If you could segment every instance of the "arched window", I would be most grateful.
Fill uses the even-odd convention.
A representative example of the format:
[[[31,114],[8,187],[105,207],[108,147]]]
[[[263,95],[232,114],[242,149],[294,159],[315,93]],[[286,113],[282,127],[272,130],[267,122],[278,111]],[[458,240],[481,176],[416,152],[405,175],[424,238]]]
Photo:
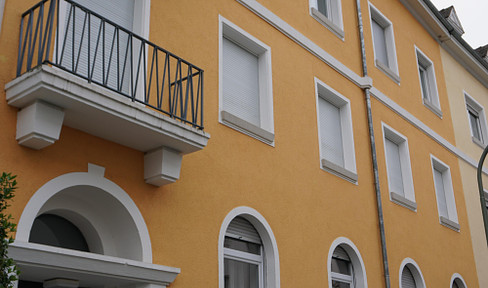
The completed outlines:
[[[346,251],[342,248],[339,245],[334,251],[332,258],[331,267],[332,287],[336,288],[349,287],[354,287],[353,274],[353,268],[349,257]]]
[[[451,288],[467,288],[467,286],[464,280],[460,274],[456,273],[451,277]]]
[[[73,223],[62,217],[51,214],[42,214],[35,219],[30,233],[29,242],[47,245],[64,248],[88,252],[89,250],[87,242],[81,231]]]
[[[222,224],[219,236],[219,288],[280,288],[279,269],[279,260],[276,242],[272,230],[262,215],[252,208],[246,207],[237,207],[230,212],[225,218]]]
[[[338,237],[333,243],[329,251],[328,263],[329,283],[329,287],[336,288],[367,288],[367,283],[366,274],[361,256],[355,245],[348,239],[344,237]]]
[[[419,267],[415,261],[409,258],[405,258],[400,267],[400,288],[425,288],[425,282],[421,273]]]
[[[250,222],[241,217],[236,217],[230,224],[226,232],[224,244],[224,263],[225,269],[224,280],[226,288],[256,288],[263,287],[263,254],[261,240],[259,234]]]

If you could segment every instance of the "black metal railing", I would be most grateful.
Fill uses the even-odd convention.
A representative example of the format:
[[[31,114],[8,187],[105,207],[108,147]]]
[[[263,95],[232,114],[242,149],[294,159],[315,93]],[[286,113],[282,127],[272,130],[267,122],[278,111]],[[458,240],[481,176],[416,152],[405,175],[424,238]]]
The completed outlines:
[[[70,0],[43,0],[22,15],[20,30],[17,71],[17,77],[40,65],[47,64],[61,69],[116,92],[135,101],[157,110],[171,117],[203,130],[203,70],[173,54],[92,11]]]

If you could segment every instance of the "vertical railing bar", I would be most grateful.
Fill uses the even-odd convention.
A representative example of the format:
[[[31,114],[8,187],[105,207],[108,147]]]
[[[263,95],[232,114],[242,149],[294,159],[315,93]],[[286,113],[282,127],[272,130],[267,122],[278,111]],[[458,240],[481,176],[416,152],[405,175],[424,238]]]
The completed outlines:
[[[172,117],[173,114],[171,108],[172,110],[172,101],[171,84],[171,75],[170,70],[171,72],[170,61],[171,59],[168,53],[166,53],[167,64],[168,72],[168,80],[167,78],[168,84],[168,104],[170,116]]]
[[[27,70],[30,70],[31,68],[31,61],[32,55],[31,57],[32,45],[32,33],[33,27],[32,29],[33,23],[33,16],[32,16],[34,12],[32,10],[29,16],[28,36],[27,53],[27,60],[26,67],[27,65]]]
[[[25,45],[23,45],[23,40],[22,42],[23,37],[24,21],[24,16],[22,16],[21,21],[20,29],[19,34],[19,40],[17,66],[17,77],[21,75],[23,60],[25,49]],[[24,49],[21,47],[24,46]]]
[[[179,58],[178,57],[179,65],[179,86],[178,84],[179,93],[180,111],[179,115],[182,116],[183,112],[183,94],[182,85],[183,87],[182,71],[183,67],[182,69],[181,59]]]
[[[187,70],[186,88],[185,102],[184,107],[181,114],[182,118],[187,119],[188,106],[189,92],[189,77],[191,77],[191,66],[188,66],[187,64],[188,69]]]
[[[129,34],[128,37],[128,41],[130,48],[128,51],[128,54],[130,50],[130,83],[129,89],[130,88],[131,95],[130,95],[133,101],[134,101],[135,97],[135,91],[136,93],[134,86],[138,83],[134,83],[134,79],[133,75],[134,73],[134,69],[133,65],[134,65],[133,53],[134,55],[133,39],[131,34]],[[125,72],[125,68],[124,66],[124,70]]]
[[[203,131],[204,126],[203,125],[204,108],[203,106],[204,100],[203,102],[204,92],[204,71],[200,71],[201,75],[201,94],[200,103],[201,105],[200,109],[201,113],[200,114],[201,116],[200,125]]]
[[[83,27],[81,35],[81,38],[79,46],[77,59],[76,62],[76,66],[74,72],[76,73],[78,69],[79,62],[81,57],[82,47],[84,39],[85,32],[87,21],[88,13],[85,12],[85,15],[83,23]],[[75,41],[75,35],[73,35],[73,44]],[[76,18],[74,18],[75,23],[76,22]]]
[[[28,66],[30,71],[34,56],[35,53],[34,52],[36,44],[38,31],[39,29],[39,15],[37,19],[36,27],[33,33],[32,34],[32,29],[31,31],[29,41],[29,47],[28,54],[29,56],[27,62],[28,60]],[[34,37],[32,40],[32,35],[34,35]],[[34,14],[36,13],[34,12],[33,12]]]
[[[91,82],[90,71],[90,65],[91,49],[90,45],[91,41],[91,14],[87,11],[86,11],[88,18],[88,43],[87,47],[88,52],[87,69],[88,82],[90,83]]]
[[[124,63],[122,69],[122,76],[121,80],[120,87],[119,91],[122,92],[122,88],[125,75],[126,65],[127,65],[127,61],[129,50],[130,40],[130,36],[127,41],[126,50],[126,52],[124,58]],[[126,95],[129,96],[130,98],[130,95]],[[131,89],[130,86],[129,89]]]
[[[59,38],[59,1],[61,0],[54,0],[52,1],[56,1],[57,10],[56,11],[56,23],[57,21],[56,30],[56,39],[55,43],[56,47],[55,46],[56,52],[56,59],[57,65],[60,65],[59,58],[59,50],[58,46],[60,45]]]
[[[103,82],[105,86],[106,85],[105,80],[105,22],[103,21],[101,21],[102,39],[102,84]]]
[[[190,71],[191,75],[188,81],[189,81],[190,87],[190,94],[191,102],[190,100],[191,110],[191,114],[192,124],[196,123],[195,122],[195,111],[194,94],[193,77],[193,70],[191,65],[190,67]]]
[[[143,41],[143,71],[142,71],[144,79],[144,93],[145,103],[149,103],[149,99],[150,95],[148,92],[149,89],[147,89],[147,72],[146,53],[146,41]]]
[[[160,101],[159,106],[160,108],[163,107],[164,96],[164,92],[165,88],[164,89],[164,84],[166,80],[166,75],[168,55],[166,53],[164,59],[164,62],[163,73],[161,87],[161,93],[159,101]],[[158,57],[159,59],[158,55],[156,59],[158,62]]]
[[[119,36],[119,32],[118,28],[114,26],[114,31],[116,31],[116,36],[117,42],[116,40],[117,48],[116,56],[117,58],[117,91],[119,91],[120,81],[120,49],[119,40],[120,42]]]
[[[173,107],[171,108],[171,112],[173,116],[177,115],[177,110],[178,102],[177,104],[178,98],[178,93],[179,91],[177,87],[179,83],[177,79],[178,79],[178,72],[181,67],[180,68],[180,63],[178,58],[177,60],[176,69],[175,73],[175,77],[173,93],[172,97]],[[169,82],[168,84],[170,85],[170,83],[173,84],[173,83]]]
[[[109,62],[107,68],[107,73],[105,86],[106,85],[108,86],[108,79],[111,69],[110,71],[110,67],[112,63],[113,54],[114,50],[114,47],[116,43],[116,32],[114,28],[114,33],[111,48],[109,58]],[[117,84],[116,89],[118,86],[118,81]],[[118,75],[117,78],[118,80]]]
[[[147,85],[147,90],[145,93],[147,94],[147,98],[149,99],[151,90],[152,81],[154,68],[155,60],[155,55],[154,51],[156,51],[157,50],[153,47],[153,52],[151,64],[150,73],[149,82]],[[156,104],[157,104],[159,100],[158,97],[159,88],[157,87],[156,102]],[[158,85],[158,80],[157,82],[158,75],[157,70],[156,70],[156,86],[159,86]],[[151,47],[152,47],[151,45],[147,45]],[[157,67],[158,68],[156,64],[156,68],[157,69]],[[147,102],[149,102],[148,100]],[[148,48],[149,50],[149,47]]]
[[[72,34],[72,36],[73,40],[71,44],[72,44],[72,64],[71,68],[74,73],[76,71],[74,70],[73,70],[75,66],[75,54],[74,56],[75,50],[75,34],[76,12],[76,7],[75,7],[72,2],[73,16]]]
[[[40,10],[38,18],[38,25],[37,25],[39,29],[39,41],[37,65],[40,65],[42,62],[42,53],[43,55],[42,46],[42,38],[43,30],[44,10],[44,2],[41,2],[41,4],[39,8]],[[36,36],[35,40],[37,37],[37,27],[36,30]]]
[[[50,30],[45,34],[45,36],[43,42],[42,52],[43,62],[48,59],[49,59],[49,46],[50,48],[53,27],[54,13],[53,11],[55,6],[54,4],[56,3],[55,0],[52,0],[50,4],[48,15],[46,30]],[[46,51],[45,56],[44,53],[45,49]],[[48,26],[50,28],[48,29],[47,28]],[[46,45],[46,41],[47,43],[47,48]]]
[[[197,75],[198,75],[197,91],[196,104],[195,112],[194,125],[197,125],[198,121],[199,103],[200,95],[201,75],[200,70]]]
[[[65,30],[63,43],[61,51],[61,55],[59,59],[59,64],[61,67],[62,61],[63,56],[64,58],[64,52],[68,35],[71,22],[72,15],[74,7],[72,5],[70,8],[69,16],[68,14],[67,26]],[[73,62],[72,66],[72,68],[74,64]],[[59,10],[58,13],[59,15]],[[59,23],[58,24],[59,26]],[[68,56],[69,58],[69,55]]]
[[[95,47],[93,63],[91,71],[91,75],[89,75],[89,78],[92,79],[94,74],[96,61],[98,53],[99,43],[100,45],[100,40],[102,33],[102,25],[103,21],[101,21],[100,24],[98,31],[97,41]],[[102,83],[103,81],[103,73],[102,75]],[[103,71],[103,66],[102,69]],[[90,26],[91,28],[91,25]],[[103,56],[102,57],[103,59]]]

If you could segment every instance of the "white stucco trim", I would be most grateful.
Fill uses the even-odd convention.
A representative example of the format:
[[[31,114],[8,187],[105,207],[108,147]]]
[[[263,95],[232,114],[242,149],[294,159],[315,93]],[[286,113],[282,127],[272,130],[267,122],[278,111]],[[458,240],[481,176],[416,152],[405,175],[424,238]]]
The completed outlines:
[[[263,216],[258,212],[252,208],[244,206],[236,207],[228,213],[222,222],[219,234],[218,247],[219,277],[219,288],[224,288],[224,240],[226,231],[231,221],[238,216],[242,217],[249,221],[255,228],[258,232],[262,242],[264,251],[264,258],[265,288],[280,288],[280,267],[277,243],[271,228]]]
[[[399,273],[399,288],[403,288],[402,285],[401,281],[402,277],[402,273],[405,266],[407,266],[410,270],[416,282],[417,287],[415,288],[425,288],[426,286],[425,281],[418,264],[412,259],[407,257],[402,262],[400,266]]]
[[[131,219],[132,219],[138,234],[133,236],[140,238],[133,243],[140,242],[141,250],[140,260],[147,263],[152,263],[152,251],[149,233],[145,222],[139,210],[136,205],[127,193],[118,185],[104,177],[104,168],[96,165],[89,164],[88,172],[79,172],[69,173],[56,177],[45,184],[35,192],[25,207],[18,223],[16,237],[16,241],[23,242],[28,242],[31,228],[36,217],[43,212],[42,209],[44,205],[57,194],[67,189],[78,186],[85,186],[97,189],[106,193],[118,202],[117,205],[122,205]],[[92,223],[95,227],[98,223]]]
[[[345,237],[337,237],[332,243],[329,250],[328,255],[327,262],[328,282],[328,286],[332,288],[331,267],[332,256],[335,249],[340,246],[347,252],[350,259],[353,267],[354,279],[355,283],[354,287],[359,288],[368,288],[367,279],[365,267],[363,260],[359,251],[352,241]]]
[[[458,273],[454,273],[451,278],[450,282],[450,286],[448,286],[452,288],[453,286],[454,281],[457,280],[462,282],[463,287],[458,287],[461,288],[466,288],[468,287],[465,281],[462,276]]]
[[[270,24],[283,34],[302,47],[331,67],[358,86],[362,88],[368,87],[372,85],[372,79],[368,77],[362,77],[350,69],[345,65],[328,53],[318,45],[297,30],[272,12],[256,1],[254,0],[236,0],[241,4]]]
[[[372,87],[370,91],[373,96],[379,101],[387,107],[410,123],[439,144],[452,153],[467,163],[477,169],[478,161],[468,156],[468,155],[445,139],[436,132],[405,109],[391,99],[375,87]],[[483,173],[488,174],[488,169],[483,167]]]

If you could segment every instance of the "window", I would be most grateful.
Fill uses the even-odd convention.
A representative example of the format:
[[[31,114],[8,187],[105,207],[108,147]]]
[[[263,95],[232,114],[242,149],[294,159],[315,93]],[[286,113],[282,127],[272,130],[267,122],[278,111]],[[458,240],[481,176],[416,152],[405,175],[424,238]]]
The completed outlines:
[[[224,220],[220,230],[219,239],[219,288],[279,288],[279,260],[276,242],[272,231],[269,225],[263,217],[258,212],[251,208],[247,207],[237,207],[230,212]]]
[[[450,168],[445,164],[436,158],[431,155],[431,159],[433,172],[435,191],[437,202],[440,223],[447,227],[457,231],[459,231],[459,227],[457,214],[451,177]]]
[[[333,243],[329,251],[328,260],[328,274],[329,287],[340,288],[365,288],[367,281],[364,266],[361,256],[355,245],[348,239],[344,237],[338,237]]]
[[[375,65],[393,80],[399,84],[400,80],[396,55],[393,27],[392,23],[371,4],[370,3],[371,26],[373,38],[373,43],[375,59]]]
[[[348,99],[343,96],[317,79],[316,80],[317,107],[320,151],[321,167],[326,170],[353,182],[357,181],[353,134],[350,103]]]
[[[390,127],[383,123],[384,145],[389,189],[391,200],[396,203],[412,210],[415,211],[417,207],[415,200],[413,182],[407,138],[397,132]]]
[[[464,280],[460,274],[456,273],[454,273],[451,278],[451,288],[466,288],[467,286]]]
[[[465,99],[468,118],[469,123],[473,142],[483,147],[484,148],[487,138],[488,133],[487,131],[486,120],[484,112],[484,108],[471,97],[465,93]]]
[[[230,224],[227,230],[224,243],[224,269],[225,273],[224,278],[226,288],[256,288],[263,287],[263,254],[260,236],[252,224],[248,221],[241,217],[236,217]]]
[[[342,18],[341,0],[310,0],[310,10],[311,16],[335,34],[342,39],[344,39],[344,34]]]
[[[442,117],[442,112],[440,106],[439,98],[437,88],[433,63],[429,58],[416,47],[416,52],[421,93],[424,105],[426,106],[436,114],[440,117]]]
[[[274,132],[272,98],[271,69],[271,61],[270,48],[263,43],[222,17],[220,17],[221,24],[220,59],[220,121],[224,124],[271,145],[274,143]]]
[[[407,258],[402,261],[400,268],[400,288],[426,288],[425,282],[418,266],[416,262],[409,258]]]

